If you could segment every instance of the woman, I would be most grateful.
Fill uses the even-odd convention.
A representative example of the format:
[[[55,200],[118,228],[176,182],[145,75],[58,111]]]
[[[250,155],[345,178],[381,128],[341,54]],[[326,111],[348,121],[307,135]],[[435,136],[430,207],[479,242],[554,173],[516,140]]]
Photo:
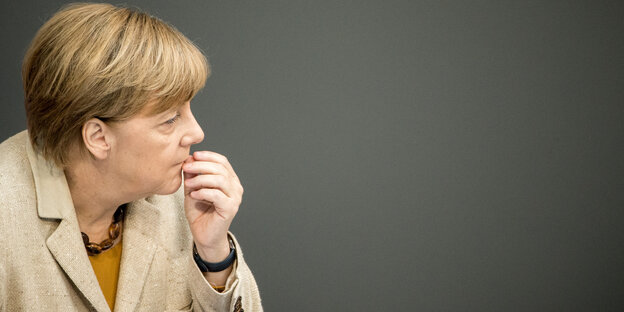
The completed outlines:
[[[228,230],[241,202],[243,189],[232,167],[224,156],[206,151],[189,154],[191,145],[202,142],[204,134],[191,113],[190,100],[203,86],[208,73],[208,65],[203,55],[190,41],[171,26],[145,13],[106,4],[72,4],[61,10],[42,26],[31,44],[23,64],[23,80],[28,129],[0,144],[0,310],[5,311],[94,311],[170,311],[191,310],[214,311],[258,311],[262,309],[256,283],[242,256],[241,248]]]

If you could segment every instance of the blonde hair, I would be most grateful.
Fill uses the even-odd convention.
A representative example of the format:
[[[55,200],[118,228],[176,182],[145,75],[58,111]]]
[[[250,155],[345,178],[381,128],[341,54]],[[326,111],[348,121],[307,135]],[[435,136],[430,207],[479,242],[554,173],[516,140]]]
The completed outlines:
[[[34,148],[41,151],[44,157],[62,167],[68,165],[69,152],[76,143],[84,153],[81,128],[90,118],[98,118],[106,122],[126,120],[140,112],[147,103],[155,103],[150,108],[150,113],[157,114],[180,105],[189,100],[202,88],[209,73],[209,66],[204,55],[193,43],[172,26],[157,18],[136,10],[105,4],[90,4],[78,3],[66,6],[50,18],[38,31],[25,56],[22,73],[29,135]]]

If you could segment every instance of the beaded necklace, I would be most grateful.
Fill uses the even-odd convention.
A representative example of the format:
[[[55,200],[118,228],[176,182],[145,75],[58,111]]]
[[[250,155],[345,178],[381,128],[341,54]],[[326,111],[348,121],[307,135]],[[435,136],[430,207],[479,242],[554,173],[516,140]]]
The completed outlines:
[[[113,246],[115,241],[121,233],[122,228],[121,223],[124,217],[126,205],[125,204],[118,207],[113,216],[113,221],[109,227],[109,232],[108,230],[109,237],[98,244],[99,243],[90,242],[88,235],[81,231],[82,238],[86,249],[89,256],[97,255],[109,249]]]

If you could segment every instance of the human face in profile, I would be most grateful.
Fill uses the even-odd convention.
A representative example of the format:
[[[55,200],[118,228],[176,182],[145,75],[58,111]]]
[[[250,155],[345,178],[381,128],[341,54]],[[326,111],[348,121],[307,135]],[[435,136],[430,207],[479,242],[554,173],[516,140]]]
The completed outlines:
[[[143,197],[155,194],[163,195],[173,193],[178,190],[182,182],[182,165],[189,155],[191,146],[203,140],[204,134],[194,117],[190,107],[190,102],[188,101],[181,105],[162,113],[154,115],[143,112],[125,121],[117,123],[110,128],[113,134],[113,147],[109,159],[116,177],[120,184],[124,186],[124,191],[135,194],[139,197]]]

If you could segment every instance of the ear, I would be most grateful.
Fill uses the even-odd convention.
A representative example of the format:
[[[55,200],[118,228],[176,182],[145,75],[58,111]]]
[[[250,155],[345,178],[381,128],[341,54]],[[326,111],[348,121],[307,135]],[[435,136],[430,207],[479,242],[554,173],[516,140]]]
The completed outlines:
[[[102,121],[96,118],[92,118],[85,123],[82,128],[82,138],[86,148],[95,159],[99,160],[103,160],[107,158],[111,149],[112,135],[113,135],[108,126]]]

